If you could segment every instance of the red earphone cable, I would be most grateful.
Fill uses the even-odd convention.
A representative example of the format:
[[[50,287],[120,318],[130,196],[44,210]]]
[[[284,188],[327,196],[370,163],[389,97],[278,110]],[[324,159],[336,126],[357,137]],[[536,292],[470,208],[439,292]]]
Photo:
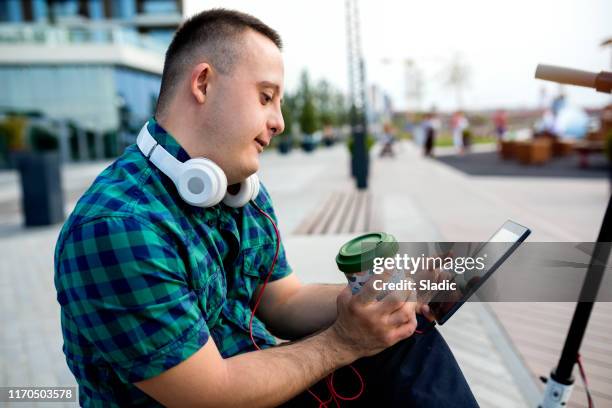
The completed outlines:
[[[253,201],[250,201],[258,211],[267,218],[273,227],[276,237],[276,247],[275,252],[270,268],[264,281],[261,289],[258,295],[255,303],[252,309],[249,324],[249,332],[251,340],[254,346],[257,350],[261,350],[254,339],[252,326],[254,317],[257,309],[260,303],[265,289],[273,272],[277,259],[280,248],[280,234],[274,220]]]
[[[249,332],[252,343],[257,350],[261,350],[261,349],[256,342],[253,335],[253,320],[262,298],[265,289],[274,270],[280,248],[280,234],[274,220],[253,201],[250,201],[254,206],[262,215],[266,217],[272,226],[273,226],[276,238],[276,244],[275,253],[269,270],[254,304],[250,318],[249,325]],[[319,408],[327,407],[329,403],[333,400],[339,408],[340,405],[338,399],[346,401],[350,401],[358,399],[362,394],[365,388],[365,383],[359,372],[351,365],[349,365],[358,378],[360,383],[360,390],[355,396],[347,397],[341,395],[337,393],[333,385],[333,373],[326,377],[326,384],[331,396],[330,400],[324,401],[317,396],[314,392],[309,389],[307,390],[319,403]]]
[[[578,352],[576,360],[579,368],[580,375],[582,379],[584,386],[587,398],[588,403],[588,407],[591,408],[594,406],[592,396],[590,391],[586,374],[585,370],[583,366],[581,355]]]

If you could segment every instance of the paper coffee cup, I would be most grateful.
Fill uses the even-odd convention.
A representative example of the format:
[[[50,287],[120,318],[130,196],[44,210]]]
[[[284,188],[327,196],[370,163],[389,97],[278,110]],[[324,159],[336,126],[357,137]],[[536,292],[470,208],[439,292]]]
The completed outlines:
[[[398,250],[398,243],[393,235],[382,232],[375,232],[362,235],[354,238],[342,245],[336,258],[336,262],[339,269],[345,274],[353,295],[358,293],[361,288],[370,278],[374,274],[373,269],[374,259],[380,257],[394,257]]]

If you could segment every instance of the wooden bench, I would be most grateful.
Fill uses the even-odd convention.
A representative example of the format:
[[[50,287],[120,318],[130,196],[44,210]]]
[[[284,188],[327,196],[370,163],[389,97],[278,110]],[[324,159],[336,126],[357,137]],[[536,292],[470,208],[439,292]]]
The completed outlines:
[[[568,156],[574,152],[574,148],[576,143],[572,140],[554,139],[552,146],[552,153],[554,157],[563,157]]]
[[[543,164],[550,160],[552,151],[552,140],[545,138],[538,138],[533,140],[516,142],[515,151],[516,158],[523,164]]]
[[[499,152],[502,159],[507,160],[513,159],[515,158],[516,142],[512,140],[508,140],[506,141],[501,141],[500,144],[500,148]]]
[[[330,193],[317,208],[302,221],[294,232],[297,235],[325,235],[357,233],[375,231],[379,231],[382,226],[380,219],[377,215],[375,199],[372,193],[368,191],[351,190],[353,191],[335,191]]]

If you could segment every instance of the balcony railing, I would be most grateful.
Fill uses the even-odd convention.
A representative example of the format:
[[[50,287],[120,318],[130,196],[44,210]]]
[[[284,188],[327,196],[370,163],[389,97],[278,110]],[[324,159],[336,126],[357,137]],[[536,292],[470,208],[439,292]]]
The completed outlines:
[[[36,24],[11,24],[0,24],[0,44],[54,46],[69,45],[103,44],[128,45],[164,54],[166,46],[155,40],[139,34],[135,29],[109,24],[80,24],[72,26],[56,26]]]

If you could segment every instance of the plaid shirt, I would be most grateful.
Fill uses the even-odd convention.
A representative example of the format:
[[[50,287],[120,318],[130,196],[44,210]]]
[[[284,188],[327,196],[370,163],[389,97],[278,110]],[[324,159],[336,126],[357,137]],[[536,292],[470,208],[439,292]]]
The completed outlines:
[[[249,304],[257,286],[265,277],[275,251],[275,234],[269,222],[251,204],[237,210],[221,204],[205,209],[188,205],[180,198],[172,181],[145,158],[136,145],[131,145],[117,160],[101,173],[81,198],[63,227],[57,242],[55,254],[55,284],[60,305],[65,354],[68,365],[78,382],[81,406],[158,406],[156,402],[132,384],[155,376],[187,359],[212,338],[223,356],[227,357],[252,350],[248,327],[251,310]],[[190,157],[171,136],[152,119],[149,123],[149,131],[162,147],[182,162]],[[254,337],[262,348],[274,345],[276,341],[256,317],[253,324]],[[290,272],[282,246],[271,281],[287,276]],[[271,200],[263,185],[255,202],[274,218]]]

